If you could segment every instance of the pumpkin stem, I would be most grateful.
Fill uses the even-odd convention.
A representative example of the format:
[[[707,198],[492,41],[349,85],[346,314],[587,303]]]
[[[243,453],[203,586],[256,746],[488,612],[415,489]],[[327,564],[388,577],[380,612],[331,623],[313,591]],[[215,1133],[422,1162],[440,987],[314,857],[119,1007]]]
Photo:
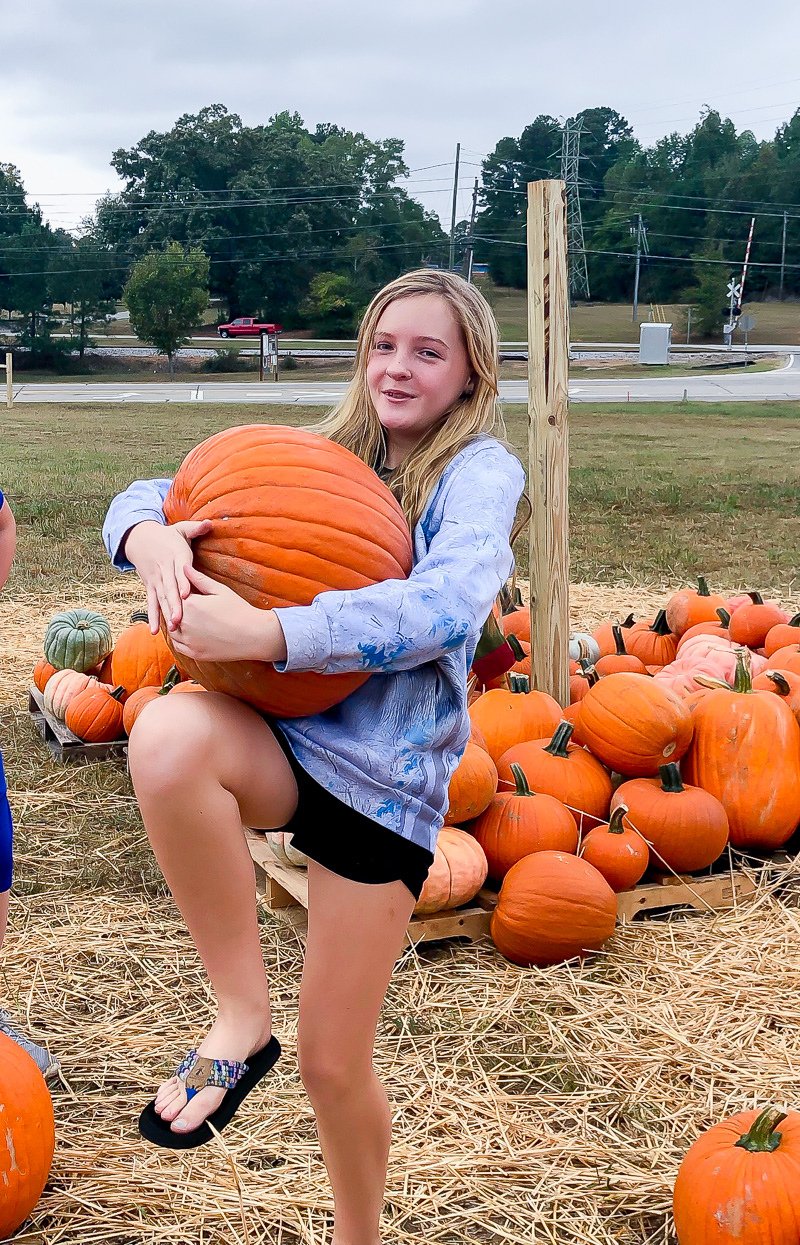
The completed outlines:
[[[751,1153],[772,1152],[779,1148],[783,1135],[777,1131],[777,1127],[786,1117],[786,1112],[774,1107],[767,1107],[760,1113],[747,1133],[741,1136],[735,1145],[746,1150]]]
[[[138,622],[148,622],[148,615],[146,611],[136,611],[130,615],[130,620],[131,624]]]
[[[158,695],[167,695],[180,681],[180,672],[174,664],[168,672],[161,687],[158,692]]]
[[[738,693],[748,693],[752,692],[752,683],[750,653],[748,649],[744,648],[736,649],[736,667],[733,690]]]
[[[635,623],[635,617],[633,613],[629,613],[625,620],[623,620],[620,626],[625,629],[630,629]]]
[[[623,821],[629,810],[625,804],[619,804],[613,811],[609,820],[608,827],[608,832],[612,834],[623,834],[625,829]]]
[[[517,662],[522,661],[526,656],[519,640],[517,636],[512,632],[506,637],[506,641],[511,649]]]
[[[791,691],[790,685],[784,674],[779,671],[773,670],[764,671],[765,677],[771,680],[775,685],[775,689],[777,694],[784,697],[790,695]]]
[[[675,763],[669,763],[659,767],[659,773],[661,778],[662,790],[669,793],[679,793],[684,791],[684,786],[682,782],[679,766]]]
[[[715,611],[720,620],[722,627],[729,628],[731,619],[730,613],[724,608],[720,607]],[[797,618],[800,618],[799,614]]]
[[[581,672],[588,682],[591,688],[598,682],[600,677],[597,672],[594,664],[584,657],[580,662]]]
[[[619,624],[614,624],[612,627],[612,632],[616,647],[616,655],[623,656],[627,655],[627,651],[625,645],[622,630]]]
[[[746,595],[750,597],[753,604],[763,604],[763,598],[760,592],[756,591],[748,591]]]
[[[534,794],[530,788],[525,774],[520,765],[516,763],[512,763],[510,767],[515,783],[515,794],[518,796],[530,796]]]
[[[706,579],[702,576],[698,576],[698,596],[707,597],[711,595],[709,591]]]
[[[564,758],[569,756],[568,745],[574,730],[574,724],[566,720],[562,720],[558,725],[550,741],[544,749],[549,755]]]
[[[519,674],[509,674],[510,692],[517,694],[527,694],[530,690],[530,681],[528,676]]]
[[[666,636],[671,634],[670,627],[666,620],[666,609],[660,609],[653,623],[649,628],[649,631],[660,636]]]
[[[126,689],[122,684],[111,690],[109,694],[111,698],[117,701],[121,701],[125,695]]]
[[[787,625],[793,627],[800,627],[800,612],[790,619]]]

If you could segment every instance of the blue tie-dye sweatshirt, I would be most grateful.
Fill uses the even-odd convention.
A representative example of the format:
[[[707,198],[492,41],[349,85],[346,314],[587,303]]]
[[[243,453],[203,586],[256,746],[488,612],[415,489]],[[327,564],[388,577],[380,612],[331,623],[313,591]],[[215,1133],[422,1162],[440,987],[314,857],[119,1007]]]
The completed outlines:
[[[285,636],[288,660],[278,669],[331,673],[370,670],[373,675],[344,702],[321,714],[279,722],[300,765],[318,782],[346,804],[432,852],[446,810],[448,783],[470,735],[466,704],[468,672],[484,622],[514,563],[509,538],[525,476],[519,461],[495,439],[483,435],[470,442],[446,467],[413,533],[414,565],[408,580],[393,580],[356,590],[322,592],[310,606],[276,609]],[[103,528],[103,539],[117,569],[133,569],[119,551],[126,532],[143,519],[165,522],[162,506],[170,479],[137,481],[112,501]]]

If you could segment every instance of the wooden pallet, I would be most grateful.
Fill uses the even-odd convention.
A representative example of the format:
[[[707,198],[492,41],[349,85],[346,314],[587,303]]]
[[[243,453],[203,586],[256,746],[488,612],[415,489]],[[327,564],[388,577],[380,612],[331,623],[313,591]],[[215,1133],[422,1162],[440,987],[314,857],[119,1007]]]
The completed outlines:
[[[127,751],[127,738],[105,743],[86,743],[69,730],[64,723],[58,720],[45,710],[43,695],[34,684],[29,687],[29,714],[34,724],[54,758],[62,762],[81,762],[101,760],[125,756]]]
[[[276,859],[260,833],[247,831],[248,844],[255,867],[258,890],[264,894],[268,909],[305,934],[307,925],[308,881],[306,869],[283,864]],[[481,891],[471,903],[460,908],[432,914],[412,916],[407,929],[407,944],[455,938],[464,938],[474,941],[488,934],[490,917],[497,897],[489,891]]]
[[[628,923],[638,916],[686,908],[702,913],[717,913],[733,909],[756,892],[758,884],[754,869],[746,872],[739,867],[728,871],[700,876],[665,875],[645,882],[617,896],[618,920]],[[304,934],[307,926],[308,882],[306,869],[283,864],[276,859],[260,833],[247,830],[249,850],[255,865],[258,889],[264,895],[268,909]],[[414,943],[461,937],[474,941],[488,934],[491,915],[497,901],[497,892],[484,887],[470,904],[458,909],[421,916],[412,916],[407,933],[408,943]],[[782,851],[755,863],[756,867],[774,872],[788,870],[794,857]]]

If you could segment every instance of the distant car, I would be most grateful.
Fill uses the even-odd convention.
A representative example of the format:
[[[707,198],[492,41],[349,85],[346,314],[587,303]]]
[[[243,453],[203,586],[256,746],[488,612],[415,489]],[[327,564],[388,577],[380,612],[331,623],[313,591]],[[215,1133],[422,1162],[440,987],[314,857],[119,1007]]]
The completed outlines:
[[[264,323],[250,317],[240,317],[227,324],[219,325],[217,329],[219,336],[223,338],[236,337],[257,337],[264,333],[281,333],[281,325],[273,323]]]

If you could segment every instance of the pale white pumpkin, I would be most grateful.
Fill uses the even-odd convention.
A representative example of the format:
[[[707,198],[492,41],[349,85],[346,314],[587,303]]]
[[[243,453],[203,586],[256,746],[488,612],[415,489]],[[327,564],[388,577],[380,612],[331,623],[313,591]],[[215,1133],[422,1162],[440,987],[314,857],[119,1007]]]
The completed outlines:
[[[292,834],[281,831],[271,831],[264,834],[266,842],[275,857],[282,863],[294,866],[306,866],[308,862],[307,856],[292,846]]]
[[[569,642],[569,659],[575,661],[587,660],[592,664],[599,660],[601,655],[599,644],[592,635],[582,632],[571,632]]]
[[[55,672],[47,681],[43,695],[43,699],[45,710],[60,721],[64,721],[67,709],[72,699],[92,683],[96,683],[97,679],[90,675],[66,668]]]

